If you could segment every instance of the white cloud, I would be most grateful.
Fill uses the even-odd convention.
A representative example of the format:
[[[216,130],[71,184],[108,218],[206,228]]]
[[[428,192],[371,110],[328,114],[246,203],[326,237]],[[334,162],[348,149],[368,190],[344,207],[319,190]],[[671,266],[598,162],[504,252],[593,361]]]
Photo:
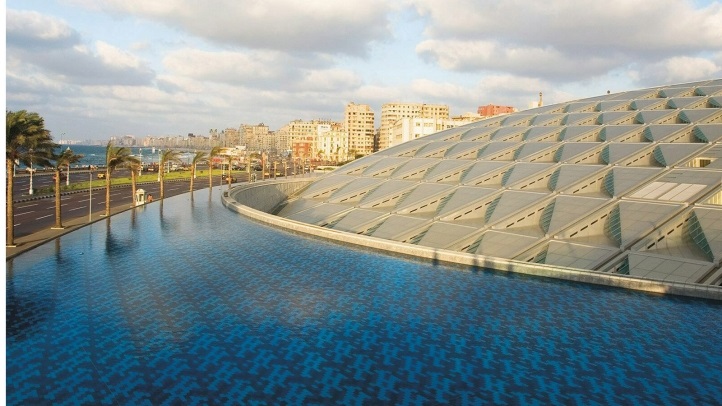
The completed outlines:
[[[80,34],[61,20],[35,12],[11,10],[8,11],[8,34],[7,47],[8,59],[14,62],[6,68],[6,77],[24,77],[30,72],[39,72],[46,78],[68,84],[134,84],[149,83],[154,73],[137,58],[131,54],[102,41],[96,41],[94,50],[81,42]]]
[[[508,72],[526,76],[533,76],[560,81],[579,80],[604,74],[635,63],[657,63],[666,59],[683,55],[698,57],[699,53],[722,50],[722,4],[714,2],[704,8],[695,9],[693,3],[674,0],[662,0],[651,2],[644,0],[575,1],[553,0],[542,2],[530,2],[518,0],[480,4],[471,0],[452,0],[442,3],[432,0],[410,0],[416,8],[427,20],[426,39],[417,46],[417,53],[426,60],[433,61],[445,69],[463,71]]]
[[[330,68],[332,69],[311,70],[304,72],[302,80],[293,85],[293,89],[300,90],[322,92],[342,92],[357,89],[362,83],[362,78],[357,74],[349,70]]]
[[[158,22],[212,42],[246,48],[279,50],[295,52],[313,52],[364,55],[368,50],[369,42],[385,40],[391,33],[386,13],[395,8],[391,3],[380,0],[330,2],[325,0],[307,0],[302,2],[291,0],[218,0],[201,2],[193,0],[167,0],[163,1],[131,0],[106,0],[99,3],[82,1],[77,3],[90,7],[99,8],[111,13],[126,15]]]
[[[103,64],[111,68],[123,69],[128,68],[138,68],[143,65],[137,57],[116,47],[102,41],[96,41],[96,49],[98,57]]]
[[[271,51],[248,53],[225,51],[218,51],[214,52],[189,48],[185,48],[176,51],[168,52],[163,60],[163,64],[167,72],[171,74],[179,75],[198,80],[206,80],[230,84],[241,84],[266,83],[279,80],[284,76],[285,63],[286,55]]]
[[[419,79],[412,82],[410,89],[414,99],[428,103],[436,103],[458,105],[473,105],[478,104],[478,94],[472,89],[462,85],[446,82],[437,82],[426,79]]]
[[[651,86],[673,83],[680,83],[697,81],[722,76],[722,66],[706,58],[680,56],[666,59],[656,63],[644,66],[637,74],[638,80]]]
[[[6,40],[8,48],[12,46],[26,48],[50,48],[67,46],[78,41],[78,33],[74,30],[65,22],[57,18],[44,15],[34,11],[23,11],[11,9],[6,9]]]
[[[523,75],[535,75],[541,77],[572,79],[604,73],[619,63],[613,56],[597,56],[571,61],[568,55],[563,54],[553,47],[505,46],[497,42],[487,41],[429,40],[420,43],[415,50],[423,58],[439,64],[442,68],[455,71],[506,72]]]
[[[63,0],[32,11],[17,11],[42,1],[8,0],[7,17],[6,100],[10,109],[24,108],[47,113],[47,124],[75,126],[100,137],[112,134],[157,134],[199,132],[247,123],[265,122],[275,129],[293,119],[327,118],[340,120],[347,102],[369,104],[377,113],[384,102],[448,103],[452,114],[460,114],[490,103],[525,108],[538,101],[538,93],[543,91],[545,104],[649,85],[722,77],[722,6],[718,0],[699,7],[692,0],[610,0],[606,2],[553,0],[542,3],[523,1],[422,0],[349,2],[278,0],[211,0],[204,2],[188,0]]]

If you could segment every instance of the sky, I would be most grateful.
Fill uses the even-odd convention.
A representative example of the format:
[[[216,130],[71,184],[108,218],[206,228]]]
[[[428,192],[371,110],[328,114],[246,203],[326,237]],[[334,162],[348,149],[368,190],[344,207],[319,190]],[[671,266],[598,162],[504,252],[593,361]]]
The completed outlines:
[[[211,129],[237,128],[242,124],[267,124],[273,131],[293,120],[343,120],[344,107],[351,102],[370,105],[378,120],[383,103],[421,103],[449,105],[451,116],[477,111],[478,106],[490,104],[507,105],[523,110],[535,105],[542,91],[545,105],[639,88],[722,78],[722,1],[664,0],[524,0],[204,0],[6,0],[6,110],[38,111],[56,140],[106,140],[113,136],[207,135]]]

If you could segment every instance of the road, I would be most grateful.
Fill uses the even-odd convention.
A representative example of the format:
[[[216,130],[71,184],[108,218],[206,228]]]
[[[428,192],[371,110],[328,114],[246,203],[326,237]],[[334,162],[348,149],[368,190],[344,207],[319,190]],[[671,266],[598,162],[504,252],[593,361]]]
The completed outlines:
[[[22,175],[14,177],[14,234],[16,238],[32,234],[38,231],[52,227],[55,223],[55,200],[54,195],[29,195],[29,177]],[[105,209],[105,187],[92,189],[92,195],[89,190],[65,193],[61,197],[61,214],[63,221],[93,214],[103,213]],[[112,207],[131,206],[133,199],[130,185],[112,187],[110,199]],[[165,196],[169,197],[188,192],[190,187],[190,180],[164,181]],[[37,174],[33,176],[33,188],[40,188],[53,185],[53,178],[51,173]],[[160,195],[159,190],[160,186],[159,182],[150,182],[136,185],[153,196],[157,200]],[[208,179],[206,175],[195,179],[194,184],[194,190],[208,189]],[[71,173],[71,182],[82,182],[88,180],[88,171]],[[233,174],[240,183],[248,180],[245,173]],[[216,187],[221,184],[220,176],[215,176],[213,182]],[[119,172],[115,177],[124,177]]]

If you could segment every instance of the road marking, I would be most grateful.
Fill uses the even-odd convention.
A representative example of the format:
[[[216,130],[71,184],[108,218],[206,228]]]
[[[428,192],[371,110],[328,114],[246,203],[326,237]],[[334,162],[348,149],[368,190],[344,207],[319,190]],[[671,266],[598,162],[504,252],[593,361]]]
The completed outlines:
[[[53,216],[53,214],[49,214],[51,215],[48,215],[36,218],[36,220],[38,220],[49,217]]]

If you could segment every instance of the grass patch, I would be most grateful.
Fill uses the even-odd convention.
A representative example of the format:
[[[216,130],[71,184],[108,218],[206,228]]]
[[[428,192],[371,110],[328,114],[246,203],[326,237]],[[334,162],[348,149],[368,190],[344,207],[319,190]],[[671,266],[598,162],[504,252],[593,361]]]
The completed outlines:
[[[81,190],[88,190],[92,185],[92,188],[101,188],[106,186],[106,179],[97,179],[97,174],[102,172],[93,172],[93,181],[77,182],[65,187],[64,180],[61,184],[61,192],[65,192]],[[190,180],[191,175],[191,171],[177,171],[164,174],[164,181]],[[148,173],[144,173],[136,179],[137,184],[152,182],[158,182],[158,176],[157,172],[152,172]],[[131,185],[132,182],[130,177],[117,177],[111,176],[111,186]],[[37,194],[54,194],[54,186],[36,189]],[[208,170],[198,170],[196,173],[196,180],[201,179],[206,179],[208,176]],[[87,178],[87,173],[81,173],[77,174],[71,174],[71,179],[81,177]],[[213,170],[213,176],[220,175],[221,169]]]

